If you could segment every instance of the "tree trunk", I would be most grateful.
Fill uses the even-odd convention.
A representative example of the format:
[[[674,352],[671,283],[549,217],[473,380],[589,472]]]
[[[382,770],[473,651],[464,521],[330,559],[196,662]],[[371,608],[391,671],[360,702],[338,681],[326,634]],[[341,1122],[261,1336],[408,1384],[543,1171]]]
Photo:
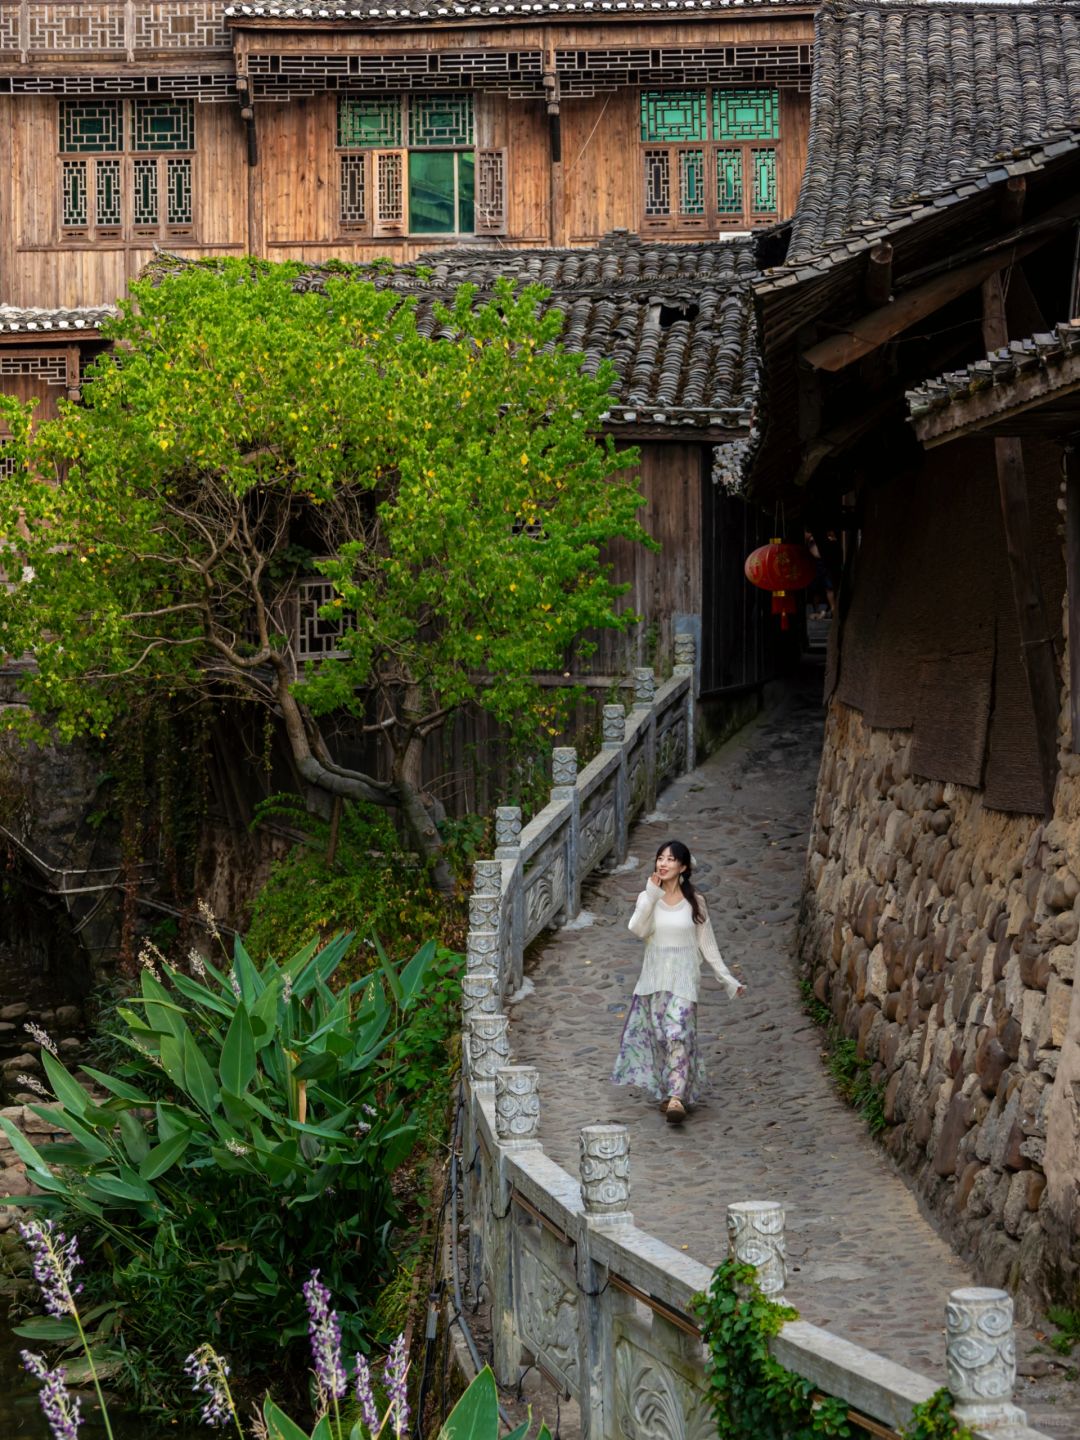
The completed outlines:
[[[414,735],[403,749],[394,753],[393,772],[397,796],[410,839],[419,852],[429,861],[437,889],[444,894],[453,894],[457,886],[445,856],[443,844],[431,808],[421,799],[423,740]]]

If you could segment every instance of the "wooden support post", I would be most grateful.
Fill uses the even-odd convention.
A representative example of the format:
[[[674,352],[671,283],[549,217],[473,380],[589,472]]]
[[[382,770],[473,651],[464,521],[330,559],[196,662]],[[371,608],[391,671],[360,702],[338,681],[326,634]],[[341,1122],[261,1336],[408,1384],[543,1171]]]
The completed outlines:
[[[1027,194],[1027,184],[1026,177],[1014,176],[1007,181],[1002,189],[999,199],[999,207],[1002,220],[1010,229],[1020,224]]]
[[[887,304],[891,298],[892,280],[893,246],[888,242],[883,241],[873,247],[868,255],[864,289],[867,302],[877,308]]]
[[[1066,576],[1069,670],[1070,678],[1070,751],[1080,754],[1080,477],[1075,474],[1074,452],[1070,446],[1065,449],[1064,464],[1066,480]]]
[[[1058,666],[1034,551],[1029,500],[1021,441],[1015,437],[995,438],[994,447],[1001,509],[1020,638],[1021,652],[1034,714],[1045,814],[1052,813],[1057,764],[1057,733],[1060,703]],[[1008,343],[1003,290],[999,272],[983,281],[983,341],[989,351]]]

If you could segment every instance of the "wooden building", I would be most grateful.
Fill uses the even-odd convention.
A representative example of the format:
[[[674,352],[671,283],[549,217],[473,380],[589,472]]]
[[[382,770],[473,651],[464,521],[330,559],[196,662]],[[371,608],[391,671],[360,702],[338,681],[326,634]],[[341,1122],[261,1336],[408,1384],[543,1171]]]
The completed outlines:
[[[404,267],[451,250],[448,273],[485,281],[497,273],[554,279],[569,302],[567,338],[595,356],[637,354],[610,416],[615,432],[645,445],[641,468],[650,528],[665,542],[664,560],[626,555],[625,576],[645,620],[630,646],[598,656],[601,669],[652,659],[658,636],[668,656],[672,626],[703,622],[706,691],[759,686],[768,668],[759,606],[720,536],[757,541],[756,521],[713,480],[715,448],[749,434],[756,367],[749,282],[755,267],[752,232],[768,233],[795,209],[807,146],[814,7],[805,0],[405,0],[309,5],[283,0],[227,5],[217,0],[0,0],[0,296],[35,332],[32,347],[2,334],[1,387],[40,392],[42,417],[79,384],[64,315],[81,314],[83,353],[98,343],[94,322],[161,250],[189,258],[252,254],[275,260],[388,260]],[[62,387],[51,381],[39,336],[65,365]]]
[[[818,15],[808,164],[784,259],[754,283],[761,351],[760,431],[745,466],[751,493],[844,533],[846,557],[826,676],[827,723],[799,938],[806,975],[866,1060],[888,1148],[987,1282],[1021,1290],[1024,1305],[1053,1296],[1075,1305],[1080,1275],[1080,985],[1073,985],[1080,885],[1080,729],[1068,696],[1076,653],[1079,527],[1063,548],[1063,512],[1080,517],[1076,495],[1062,491],[1064,457],[1076,425],[1070,389],[1075,347],[1077,305],[1076,229],[1080,214],[1080,8],[1073,4],[928,6],[903,0],[830,0]]]

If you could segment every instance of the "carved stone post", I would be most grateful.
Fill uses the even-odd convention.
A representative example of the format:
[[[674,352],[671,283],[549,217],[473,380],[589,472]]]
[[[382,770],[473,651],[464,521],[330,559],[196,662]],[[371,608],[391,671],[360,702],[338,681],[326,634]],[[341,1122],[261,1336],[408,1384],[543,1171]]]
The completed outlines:
[[[524,1065],[504,1065],[495,1073],[495,1098],[496,1130],[500,1143],[517,1147],[527,1145],[531,1147],[538,1146],[540,1107],[538,1087],[540,1077],[536,1067]]]
[[[620,864],[627,858],[629,826],[628,819],[629,804],[628,777],[626,759],[626,715],[624,706],[619,703],[603,706],[603,730],[602,749],[619,751],[618,771],[613,787],[615,837],[613,855],[616,864]]]
[[[495,811],[495,839],[496,845],[495,854],[497,859],[516,859],[519,851],[522,822],[521,808],[517,806],[498,806]]]
[[[674,638],[674,676],[688,675],[689,684],[685,702],[686,728],[686,771],[693,770],[696,756],[695,710],[698,681],[696,663],[696,645],[694,635],[688,632],[678,632]]]
[[[655,676],[652,667],[636,667],[633,672],[633,706],[639,717],[643,717],[644,733],[641,755],[645,766],[645,777],[643,814],[651,813],[656,807],[656,722],[653,708],[655,699]]]
[[[611,1361],[615,1350],[615,1323],[619,1314],[633,1312],[633,1299],[609,1284],[608,1266],[591,1258],[593,1232],[632,1223],[629,1207],[629,1131],[624,1125],[602,1124],[583,1127],[580,1132],[580,1180],[585,1222],[579,1233],[577,1252],[581,1392],[580,1401],[583,1435],[589,1440],[614,1440],[619,1434],[615,1368]]]
[[[466,953],[467,969],[468,973],[495,971],[501,985],[503,972],[502,955],[504,944],[501,921],[502,905],[502,864],[500,860],[475,861],[473,870],[474,882],[469,902],[470,927],[467,938]]]
[[[729,1241],[729,1255],[743,1264],[753,1266],[762,1292],[770,1300],[781,1301],[786,1281],[785,1213],[781,1203],[770,1201],[747,1201],[729,1205],[726,1212]]]
[[[565,830],[565,900],[561,917],[562,924],[574,918],[580,909],[580,877],[578,873],[580,844],[580,811],[577,787],[577,750],[573,747],[555,747],[552,752],[553,770],[552,804],[566,804],[569,808],[569,820]]]
[[[470,1018],[468,1026],[469,1054],[469,1073],[474,1088],[493,1091],[495,1075],[499,1068],[508,1063],[509,1055],[508,1017],[502,1011],[491,1013],[478,1012]]]
[[[494,970],[477,970],[467,972],[462,979],[462,999],[463,1021],[466,1026],[475,1015],[486,1013],[497,1013],[500,1008],[500,998],[498,994],[498,976]]]
[[[505,1166],[507,1150],[540,1149],[537,1136],[539,1125],[538,1071],[535,1067],[502,1065],[495,1073],[495,1122],[499,1148],[491,1193],[492,1203],[488,1221],[488,1275],[491,1298],[491,1316],[494,1372],[500,1384],[516,1385],[520,1374],[522,1344],[517,1330],[514,1292],[515,1264],[513,1253],[513,1232],[512,1193]]]
[[[948,1385],[954,1399],[954,1413],[962,1424],[975,1428],[1026,1422],[1024,1412],[1012,1403],[1016,1374],[1015,1338],[1013,1328],[1013,1301],[1006,1291],[990,1288],[972,1287],[952,1291],[946,1305],[946,1360]]]

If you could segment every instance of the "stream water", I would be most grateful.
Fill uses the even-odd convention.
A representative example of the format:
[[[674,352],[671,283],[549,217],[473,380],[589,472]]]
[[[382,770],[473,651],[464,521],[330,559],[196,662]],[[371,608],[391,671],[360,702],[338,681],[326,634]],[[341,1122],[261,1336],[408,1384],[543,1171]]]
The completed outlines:
[[[27,1343],[12,1335],[0,1322],[0,1440],[50,1440],[50,1432],[38,1404],[36,1383],[24,1373],[19,1356],[20,1349]],[[109,1410],[115,1440],[165,1440],[203,1440],[209,1431],[185,1429],[143,1416],[123,1414]],[[82,1401],[86,1422],[79,1430],[79,1440],[106,1440],[106,1433],[99,1420],[96,1409],[88,1397]]]

